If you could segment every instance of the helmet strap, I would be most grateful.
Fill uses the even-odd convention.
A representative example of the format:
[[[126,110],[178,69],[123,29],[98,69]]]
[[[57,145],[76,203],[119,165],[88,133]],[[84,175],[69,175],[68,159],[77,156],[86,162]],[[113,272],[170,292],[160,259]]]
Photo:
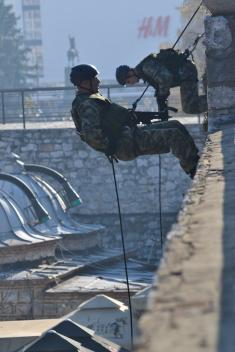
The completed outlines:
[[[79,85],[78,88],[82,88],[83,90],[88,92],[89,93],[94,93],[93,88],[92,80],[90,80],[90,87],[88,88],[82,85]]]

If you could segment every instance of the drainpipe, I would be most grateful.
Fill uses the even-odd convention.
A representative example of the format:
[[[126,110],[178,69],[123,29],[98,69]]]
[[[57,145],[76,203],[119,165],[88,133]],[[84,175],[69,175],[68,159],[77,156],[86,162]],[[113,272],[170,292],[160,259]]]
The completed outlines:
[[[78,205],[82,202],[80,197],[79,196],[64,176],[56,171],[50,168],[43,166],[35,164],[27,164],[20,162],[26,171],[40,173],[50,176],[60,183],[65,191],[66,197],[65,199],[63,198],[67,206],[67,208],[74,207]]]
[[[11,174],[0,173],[0,180],[7,181],[14,184],[20,188],[26,195],[30,201],[32,205],[39,222],[40,223],[44,223],[50,219],[48,212],[45,209],[40,203],[37,199],[35,195],[28,186],[27,184],[15,176],[9,175]]]

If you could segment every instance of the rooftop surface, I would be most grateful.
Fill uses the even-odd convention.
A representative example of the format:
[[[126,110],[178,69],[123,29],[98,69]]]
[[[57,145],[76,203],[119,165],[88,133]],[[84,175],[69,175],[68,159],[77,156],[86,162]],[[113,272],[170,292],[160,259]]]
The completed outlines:
[[[110,249],[104,250],[101,252],[99,248],[98,250],[90,251],[89,254],[64,253],[64,258],[56,261],[50,264],[44,264],[28,266],[24,268],[19,268],[15,266],[5,266],[0,275],[0,284],[5,282],[5,280],[11,281],[14,280],[40,280],[48,278],[49,279],[62,278],[76,273],[82,269],[92,265],[96,265],[107,261],[109,263],[122,260],[123,253],[118,249]]]
[[[13,321],[1,321],[0,324],[0,339],[2,338],[32,336],[37,337],[39,336],[45,331],[51,328],[56,325],[63,320],[61,319],[43,319],[39,320],[35,320]]]

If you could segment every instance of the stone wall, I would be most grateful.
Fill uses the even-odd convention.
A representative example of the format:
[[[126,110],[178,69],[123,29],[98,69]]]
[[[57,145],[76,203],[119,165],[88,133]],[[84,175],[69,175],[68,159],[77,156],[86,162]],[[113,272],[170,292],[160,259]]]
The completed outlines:
[[[60,317],[76,309],[79,304],[92,296],[92,294],[85,294],[80,296],[77,292],[76,298],[72,297],[72,293],[65,302],[61,294],[57,299],[45,299],[45,291],[51,286],[55,285],[55,280],[46,278],[42,278],[41,280],[0,280],[0,319],[3,321],[10,320],[35,319],[39,318]]]
[[[43,308],[41,303],[44,291],[47,289],[50,284],[50,280],[46,278],[42,278],[42,280],[14,280],[9,278],[6,280],[0,279],[0,317],[2,321],[7,320],[33,319],[41,314]]]
[[[157,276],[149,302],[148,312],[142,319],[141,323],[143,334],[139,347],[134,351],[143,352],[226,352],[234,351],[235,341],[234,329],[235,323],[235,305],[234,284],[235,266],[234,262],[235,254],[235,239],[234,235],[235,221],[234,213],[235,195],[234,124],[228,124],[219,131],[208,135],[208,139],[192,186],[186,197],[185,205],[176,225],[168,235],[168,240]]]
[[[24,162],[31,163],[38,163],[52,168],[62,173],[69,181],[82,198],[83,204],[71,210],[73,214],[79,222],[90,224],[100,224],[105,226],[106,230],[100,235],[99,244],[102,248],[122,247],[117,205],[111,165],[103,154],[94,151],[79,139],[72,128],[53,128],[55,129],[8,130],[0,132],[0,151],[3,156],[0,163],[1,171],[12,173],[15,169],[15,160],[11,157],[11,152],[19,154]],[[150,259],[158,262],[161,256],[160,233],[164,239],[171,226],[176,220],[177,214],[181,206],[181,203],[190,183],[190,178],[182,171],[176,158],[169,154],[161,155],[161,196],[162,216],[160,220],[159,191],[159,156],[149,156],[141,157],[131,162],[120,162],[115,165],[121,205],[125,242],[127,249],[135,249],[140,259],[144,259],[148,257],[150,251],[154,248],[154,256]],[[200,125],[188,125],[188,129],[194,137],[199,148],[203,143],[204,136]],[[53,187],[57,187],[54,181]]]
[[[58,241],[54,239],[52,240],[42,241],[37,243],[33,243],[23,244],[23,240],[21,243],[13,240],[9,240],[10,244],[9,246],[0,247],[0,271],[2,266],[2,265],[16,263],[18,264],[23,262],[28,261],[28,262],[41,261],[48,258],[54,258],[56,246],[58,246]],[[18,244],[13,245],[12,243],[16,243]]]
[[[10,278],[7,280],[0,280],[0,317],[1,321],[6,321],[36,319],[59,318],[77,309],[78,305],[100,293],[100,291],[95,292],[91,290],[86,292],[81,292],[75,289],[65,293],[51,293],[46,291],[52,286],[56,285],[56,279],[43,278],[40,280],[11,280]],[[125,290],[117,291],[102,292],[108,296],[128,304],[128,297]],[[131,291],[131,295],[132,295],[139,291]]]
[[[232,122],[234,123],[235,119],[235,69],[234,65],[235,55],[235,15],[229,16],[219,16],[207,17],[205,22],[206,36],[206,50],[207,62],[208,84],[208,96],[209,118],[209,130],[212,131],[219,129],[221,123]]]
[[[18,153],[24,162],[41,164],[52,168],[62,173],[79,193],[84,204],[77,208],[78,213],[87,215],[102,214],[112,214],[117,212],[115,192],[111,165],[102,154],[94,151],[79,139],[72,128],[62,129],[5,130],[0,132],[0,148],[1,158],[0,167],[2,172],[14,172],[14,165],[10,152]],[[131,162],[120,162],[115,165],[120,196],[122,212],[126,214],[158,213],[158,204],[159,156],[143,156]],[[176,213],[180,209],[181,201],[190,181],[181,169],[177,159],[169,154],[161,155],[162,173],[162,211],[168,213]],[[198,146],[202,145],[204,137],[200,125],[187,125],[190,131],[194,137]]]

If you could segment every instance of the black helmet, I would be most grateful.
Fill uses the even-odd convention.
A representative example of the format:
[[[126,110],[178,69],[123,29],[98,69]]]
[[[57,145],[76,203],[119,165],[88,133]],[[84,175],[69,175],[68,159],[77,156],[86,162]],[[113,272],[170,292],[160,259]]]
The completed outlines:
[[[88,64],[79,64],[81,65],[74,66],[71,70],[70,76],[70,80],[74,85],[78,86],[81,82],[85,80],[89,80],[93,78],[97,75],[99,74],[99,73],[95,66]]]
[[[124,85],[126,84],[126,80],[129,72],[131,69],[129,66],[125,65],[120,65],[122,66],[117,67],[116,72],[116,79],[120,85]]]

